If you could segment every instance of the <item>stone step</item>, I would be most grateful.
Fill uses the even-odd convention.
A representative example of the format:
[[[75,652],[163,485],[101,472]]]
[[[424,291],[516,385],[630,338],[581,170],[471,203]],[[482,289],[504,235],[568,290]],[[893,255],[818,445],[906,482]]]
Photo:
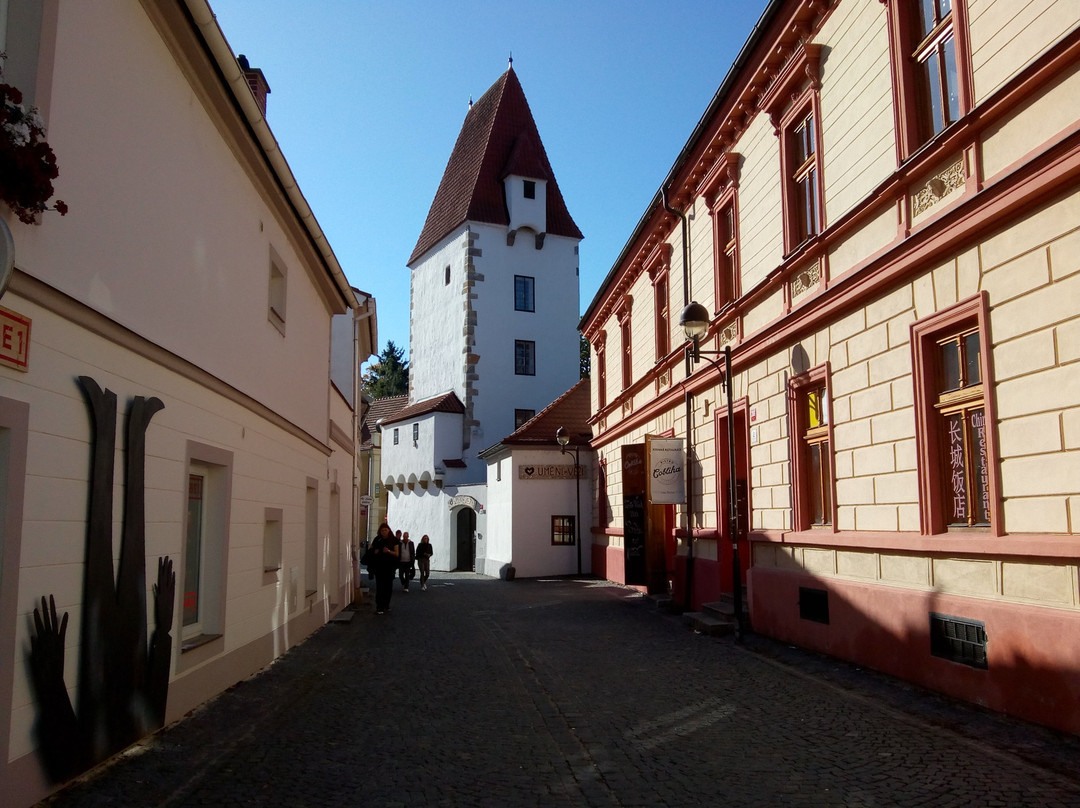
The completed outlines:
[[[704,613],[717,617],[734,619],[735,615],[734,601],[729,598],[723,598],[720,600],[702,604],[701,608]]]
[[[712,636],[723,636],[733,633],[737,627],[734,618],[724,618],[702,612],[685,612],[682,616],[684,624],[695,631]]]

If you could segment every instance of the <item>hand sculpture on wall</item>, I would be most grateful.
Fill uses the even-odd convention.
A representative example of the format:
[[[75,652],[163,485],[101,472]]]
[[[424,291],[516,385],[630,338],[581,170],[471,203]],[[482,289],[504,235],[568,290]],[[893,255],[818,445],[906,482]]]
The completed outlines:
[[[112,508],[116,421],[116,395],[86,376],[79,377],[90,411],[93,435],[84,583],[83,617],[81,626],[78,711],[72,708],[64,678],[64,655],[68,613],[58,621],[54,596],[42,597],[41,609],[34,611],[35,635],[31,638],[30,663],[39,708],[38,745],[47,772],[54,781],[63,780],[108,757],[164,723],[172,649],[171,631],[175,597],[175,572],[170,558],[159,558],[157,581],[153,586],[155,631],[147,644],[145,566],[145,434],[152,416],[164,406],[158,398],[134,397],[127,413],[123,531],[119,567],[114,580],[112,557]]]

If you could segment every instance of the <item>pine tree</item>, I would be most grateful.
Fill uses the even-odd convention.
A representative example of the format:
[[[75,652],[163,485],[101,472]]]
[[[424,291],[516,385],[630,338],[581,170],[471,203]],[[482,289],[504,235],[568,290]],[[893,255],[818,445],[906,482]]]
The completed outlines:
[[[591,369],[590,344],[583,334],[579,334],[579,351],[580,373],[580,378],[589,378]]]
[[[378,356],[378,361],[369,366],[362,379],[362,391],[371,398],[381,398],[408,394],[409,386],[409,363],[404,358],[404,349],[397,347],[393,341],[388,341],[386,347]]]

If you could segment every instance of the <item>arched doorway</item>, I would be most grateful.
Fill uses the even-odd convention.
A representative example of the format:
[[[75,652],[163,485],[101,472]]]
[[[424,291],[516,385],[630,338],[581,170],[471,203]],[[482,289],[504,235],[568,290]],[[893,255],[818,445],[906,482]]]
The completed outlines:
[[[475,547],[476,513],[472,508],[462,507],[456,514],[455,530],[456,552],[456,571],[474,571],[475,565]]]

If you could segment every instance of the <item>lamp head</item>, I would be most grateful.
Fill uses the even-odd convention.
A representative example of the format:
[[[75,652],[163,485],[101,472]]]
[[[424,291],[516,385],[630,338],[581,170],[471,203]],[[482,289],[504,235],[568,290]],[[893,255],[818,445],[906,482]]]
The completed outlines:
[[[556,440],[558,444],[562,447],[566,447],[569,442],[569,437],[566,433],[564,427],[560,426],[556,432]]]
[[[680,314],[679,323],[688,339],[693,340],[701,338],[708,329],[711,318],[707,309],[701,304],[695,301],[691,301]]]

